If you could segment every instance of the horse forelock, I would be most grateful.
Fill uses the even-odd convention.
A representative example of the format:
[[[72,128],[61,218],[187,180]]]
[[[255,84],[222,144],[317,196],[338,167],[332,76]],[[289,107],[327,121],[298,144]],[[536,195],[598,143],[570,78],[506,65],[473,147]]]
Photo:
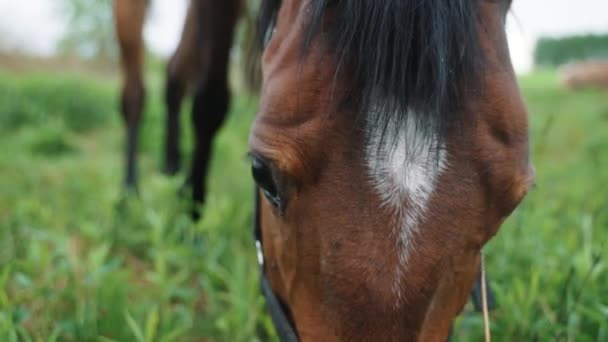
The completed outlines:
[[[337,62],[335,79],[344,81],[341,102],[356,110],[348,112],[363,116],[368,125],[384,128],[379,132],[384,135],[389,124],[401,127],[413,125],[418,134],[441,141],[447,136],[447,131],[467,119],[462,108],[467,97],[478,84],[484,63],[484,58],[477,29],[478,19],[478,0],[425,0],[308,0],[304,7],[307,12],[308,19],[303,28],[304,41],[302,53],[306,54],[310,49],[312,41],[320,37],[327,52],[333,54]],[[262,48],[272,34],[282,0],[263,0],[258,20],[259,30],[259,43]]]

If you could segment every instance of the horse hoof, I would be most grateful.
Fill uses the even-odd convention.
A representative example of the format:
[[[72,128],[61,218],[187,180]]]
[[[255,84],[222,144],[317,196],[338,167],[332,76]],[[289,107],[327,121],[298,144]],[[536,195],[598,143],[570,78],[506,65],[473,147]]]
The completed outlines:
[[[163,168],[162,167],[162,171],[165,175],[170,176],[174,176],[179,172],[180,168],[180,167],[179,163],[175,162],[167,162]]]
[[[202,217],[201,212],[199,208],[193,208],[192,210],[191,208],[191,213],[190,213],[192,221],[196,223],[197,222],[199,222]]]
[[[187,180],[178,188],[177,193],[178,197],[183,198],[187,198],[191,197],[191,195],[192,191],[190,182]]]
[[[126,180],[122,188],[122,196],[120,196],[124,199],[127,199],[133,197],[139,197],[139,192],[137,184],[135,181],[132,181]]]
[[[117,200],[116,200],[114,208],[117,213],[124,213],[128,211],[130,206],[134,199],[138,200],[140,198],[139,193],[136,187],[130,187],[124,186],[122,190]]]
[[[203,203],[199,201],[193,199],[190,205],[191,207],[190,213],[192,221],[196,223],[200,221],[202,217],[202,212],[204,208]]]

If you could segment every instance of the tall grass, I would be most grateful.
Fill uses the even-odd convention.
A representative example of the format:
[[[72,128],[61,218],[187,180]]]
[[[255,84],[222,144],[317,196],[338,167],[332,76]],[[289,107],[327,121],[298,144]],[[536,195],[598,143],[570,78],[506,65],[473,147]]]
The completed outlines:
[[[201,222],[194,224],[189,220],[187,202],[177,194],[184,175],[169,179],[159,174],[164,121],[159,77],[151,80],[142,137],[140,198],[124,198],[120,191],[123,130],[117,110],[117,85],[113,80],[51,73],[17,75],[0,72],[0,341],[96,341],[271,340],[275,338],[258,289],[258,272],[251,240],[252,188],[245,158],[248,129],[255,110],[255,100],[241,96],[234,101],[229,119],[215,143],[215,151],[209,183],[210,193]],[[492,330],[497,340],[551,340],[602,341],[608,339],[608,281],[605,243],[608,233],[608,98],[598,91],[570,92],[558,89],[554,74],[546,71],[520,80],[531,111],[532,155],[538,171],[538,185],[487,248],[488,272],[498,297],[499,309],[492,314]],[[480,340],[482,331],[481,317],[467,310],[458,321],[455,329],[457,341]],[[190,148],[189,118],[184,114],[185,150]]]

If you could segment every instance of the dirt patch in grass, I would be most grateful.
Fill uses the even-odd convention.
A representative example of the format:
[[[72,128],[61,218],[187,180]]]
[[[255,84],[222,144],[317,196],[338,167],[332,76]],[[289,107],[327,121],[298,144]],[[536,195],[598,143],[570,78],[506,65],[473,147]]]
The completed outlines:
[[[82,73],[97,76],[101,76],[105,78],[110,77],[118,77],[120,72],[118,61],[114,60],[86,60],[73,56],[61,56],[43,57],[29,56],[24,54],[0,52],[0,69],[16,73],[28,73],[34,71],[66,71]]]

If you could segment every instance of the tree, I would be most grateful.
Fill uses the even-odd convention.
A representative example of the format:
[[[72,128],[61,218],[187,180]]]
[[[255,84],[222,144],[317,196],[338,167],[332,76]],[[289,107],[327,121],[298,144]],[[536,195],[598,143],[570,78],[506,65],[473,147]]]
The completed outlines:
[[[117,55],[113,22],[112,5],[112,0],[59,0],[61,3],[61,8],[68,23],[66,34],[61,41],[59,45],[59,50],[65,53],[74,54],[85,58],[106,59],[114,59]]]

